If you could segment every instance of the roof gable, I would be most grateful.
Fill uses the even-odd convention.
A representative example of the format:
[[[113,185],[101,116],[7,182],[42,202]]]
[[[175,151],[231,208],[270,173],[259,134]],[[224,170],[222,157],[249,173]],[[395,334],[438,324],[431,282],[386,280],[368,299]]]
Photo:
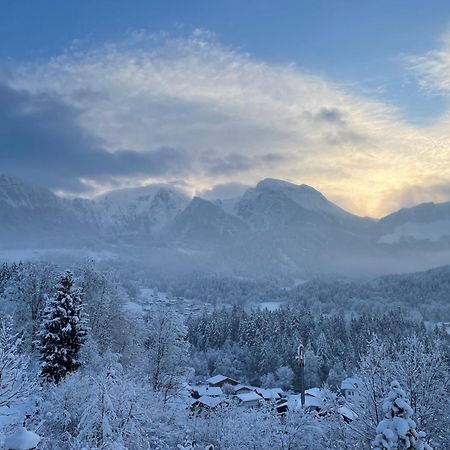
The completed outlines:
[[[263,400],[262,399],[260,395],[259,395],[255,392],[250,392],[248,393],[240,394],[236,395],[237,398],[244,402],[255,401]]]
[[[206,380],[208,384],[216,384],[224,382],[230,382],[230,384],[239,384],[239,382],[238,381],[226,376],[219,374],[218,374]]]
[[[204,405],[208,407],[213,408],[219,405],[223,400],[222,398],[207,396],[202,396],[194,402],[194,404],[198,403]]]

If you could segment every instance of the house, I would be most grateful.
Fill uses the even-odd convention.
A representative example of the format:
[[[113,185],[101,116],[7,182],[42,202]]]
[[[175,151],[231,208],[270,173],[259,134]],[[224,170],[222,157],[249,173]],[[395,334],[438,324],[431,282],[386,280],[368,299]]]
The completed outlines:
[[[214,387],[222,387],[227,384],[233,386],[240,384],[238,381],[226,376],[222,375],[219,374],[212,377],[205,381],[207,382],[209,386]]]
[[[341,384],[341,391],[346,400],[350,401],[355,398],[355,396],[357,393],[358,385],[359,381],[357,378],[351,377],[343,380]]]
[[[265,400],[277,400],[281,398],[283,393],[282,389],[278,388],[268,389],[259,388],[255,388],[255,391]]]
[[[190,393],[193,398],[197,399],[203,396],[216,397],[223,396],[224,393],[220,387],[211,387],[206,385],[202,385],[200,386],[191,386],[188,388]]]
[[[282,388],[271,388],[271,390],[279,395],[279,397],[285,397],[285,394]]]
[[[255,387],[241,384],[237,384],[239,385],[232,386],[233,393],[236,395],[239,394],[241,394],[253,392],[257,389]]]
[[[323,392],[321,388],[314,387],[309,389],[305,391],[305,408],[311,410],[319,411],[322,407],[323,403]]]
[[[239,394],[234,397],[238,400],[239,404],[245,407],[251,408],[252,407],[258,407],[262,401],[262,397],[255,392],[248,392],[250,393]]]
[[[213,410],[217,408],[224,400],[224,398],[219,397],[203,396],[193,401],[191,405],[191,409],[199,411],[204,410]]]
[[[326,409],[324,412],[324,393],[323,389],[319,388],[312,388],[305,391],[305,409],[312,411],[316,411],[320,417],[321,416],[326,415]],[[344,405],[338,408],[338,412],[342,417],[346,423],[352,422],[357,416],[355,412],[349,407]]]

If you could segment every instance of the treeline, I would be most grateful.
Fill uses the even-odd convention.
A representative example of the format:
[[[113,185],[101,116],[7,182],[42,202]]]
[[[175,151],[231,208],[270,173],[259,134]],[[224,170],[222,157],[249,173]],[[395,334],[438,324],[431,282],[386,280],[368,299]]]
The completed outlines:
[[[402,310],[403,314],[417,321],[430,321],[435,322],[450,321],[450,265],[428,271],[402,275],[391,275],[369,280],[353,280],[336,277],[320,278],[295,283],[291,280],[267,279],[260,280],[208,274],[198,272],[176,279],[152,278],[152,284],[160,289],[173,295],[208,302],[219,307],[223,304],[230,305],[252,306],[264,302],[286,302],[307,307],[314,316],[339,312],[344,314],[349,313],[379,315],[389,311]]]
[[[438,327],[428,332],[423,323],[405,318],[400,310],[378,315],[361,314],[348,317],[340,313],[326,315],[314,316],[309,309],[298,305],[288,305],[275,311],[263,310],[246,311],[243,307],[235,306],[231,308],[224,308],[188,321],[188,339],[192,346],[192,355],[197,375],[204,376],[220,372],[252,384],[259,385],[281,384],[286,388],[299,389],[298,368],[295,358],[298,346],[301,342],[306,347],[306,380],[308,387],[321,386],[324,382],[336,386],[347,376],[352,375],[361,356],[366,353],[368,343],[375,334],[385,342],[395,343],[408,336],[415,335],[421,336],[425,339],[441,338],[446,339],[444,331]]]
[[[337,310],[352,312],[377,314],[398,308],[402,308],[404,313],[421,320],[440,322],[445,321],[450,321],[450,266],[444,266],[430,271],[399,275],[391,275],[365,281],[333,280],[321,279],[313,280],[296,287],[289,292],[289,302],[306,305],[318,312],[328,313]]]
[[[189,276],[185,276],[181,277],[176,280],[167,281],[159,284],[160,289],[165,290],[177,297],[183,297],[191,299],[195,299],[215,305],[219,306],[223,304],[232,304],[247,305],[267,301],[286,300],[286,288],[280,287],[281,281],[273,279],[267,279],[259,280],[244,278],[219,275],[207,275],[199,272],[195,272]]]

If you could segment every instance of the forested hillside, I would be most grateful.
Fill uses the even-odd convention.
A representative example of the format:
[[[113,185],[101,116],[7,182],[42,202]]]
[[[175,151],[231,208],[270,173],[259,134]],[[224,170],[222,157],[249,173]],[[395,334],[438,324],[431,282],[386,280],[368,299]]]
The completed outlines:
[[[393,297],[400,285],[419,296],[420,288],[427,289],[429,277],[445,277],[449,269],[408,276],[383,278],[370,283],[312,282],[288,289],[271,282],[237,281],[233,287],[229,279],[202,279],[200,274],[193,283],[168,285],[166,280],[150,289],[140,274],[125,276],[122,271],[99,269],[91,262],[75,263],[69,272],[49,262],[3,264],[0,269],[0,361],[3,368],[0,386],[0,444],[18,438],[14,431],[24,423],[30,439],[39,440],[39,449],[191,449],[195,446],[224,450],[265,449],[269,444],[278,449],[369,449],[375,441],[385,399],[398,394],[412,405],[411,433],[424,448],[447,449],[449,444],[449,337],[443,326],[432,322],[425,324],[419,314],[404,315],[397,305],[408,308],[408,298],[402,295],[385,312],[366,308],[373,299],[363,295],[381,291]],[[300,407],[301,371],[297,358],[299,343],[304,346],[306,406]],[[228,378],[232,384],[214,388],[214,379]],[[350,398],[343,387],[353,382],[355,399]],[[276,307],[267,310],[259,300],[272,300]],[[441,294],[435,289],[432,299],[437,303]],[[164,284],[178,296],[160,290]],[[333,300],[333,286],[342,286]],[[195,297],[197,291],[199,299],[188,300],[182,294]],[[354,296],[346,303],[346,292]]]

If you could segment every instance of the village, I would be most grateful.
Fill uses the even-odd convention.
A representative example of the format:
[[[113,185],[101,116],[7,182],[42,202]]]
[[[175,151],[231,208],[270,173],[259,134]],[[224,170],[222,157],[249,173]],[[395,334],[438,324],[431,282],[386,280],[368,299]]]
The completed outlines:
[[[186,386],[185,391],[188,395],[188,401],[191,411],[195,413],[211,413],[218,409],[232,405],[237,405],[243,408],[258,408],[265,404],[270,403],[279,415],[285,414],[289,410],[295,410],[302,407],[309,411],[314,411],[320,414],[324,406],[324,389],[317,386],[304,390],[304,401],[302,406],[302,395],[297,393],[285,392],[280,387],[266,388],[257,387],[241,383],[237,380],[222,374],[218,374],[207,379],[204,384]],[[357,398],[358,379],[350,377],[342,381],[340,388],[344,404],[337,410],[347,424],[356,418],[350,404]]]

